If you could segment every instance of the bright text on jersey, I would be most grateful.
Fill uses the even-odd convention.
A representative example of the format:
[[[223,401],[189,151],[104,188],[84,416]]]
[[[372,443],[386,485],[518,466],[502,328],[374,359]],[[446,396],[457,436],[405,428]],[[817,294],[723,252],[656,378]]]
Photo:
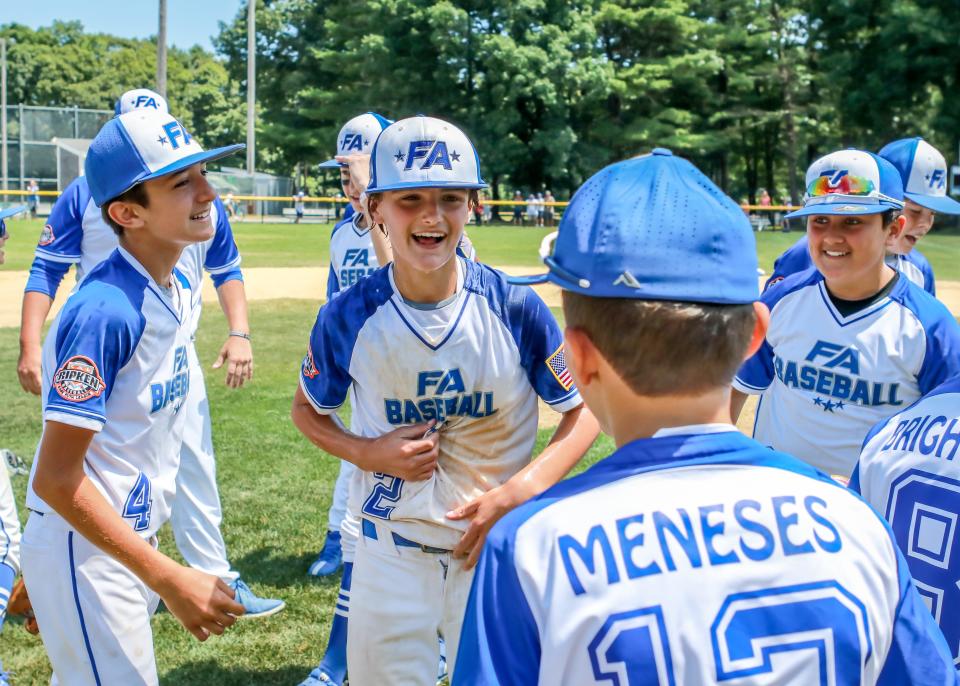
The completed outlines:
[[[389,423],[396,425],[426,422],[433,419],[440,421],[453,417],[468,417],[480,418],[489,416],[497,412],[494,402],[494,393],[490,391],[467,392],[461,371],[457,368],[449,370],[433,370],[419,372],[417,376],[417,398],[384,398],[386,417]]]
[[[151,384],[151,390],[152,404],[151,413],[155,413],[163,409],[172,403],[176,403],[174,411],[178,411],[189,389],[189,366],[186,346],[181,346],[175,349],[173,371],[171,378],[163,382]]]
[[[778,379],[786,386],[812,392],[863,406],[902,405],[904,401],[899,398],[900,383],[875,382],[859,378],[860,368],[859,350],[818,339],[802,362],[793,361],[774,355],[774,370]]]
[[[816,496],[781,495],[761,500],[745,499],[730,503],[719,503],[695,507],[643,512],[592,526],[583,537],[559,535],[556,547],[573,593],[579,595],[586,593],[588,588],[619,583],[624,580],[671,573],[679,570],[764,561],[779,553],[785,556],[799,556],[818,552],[837,553],[843,548],[839,531],[827,516],[827,502]]]

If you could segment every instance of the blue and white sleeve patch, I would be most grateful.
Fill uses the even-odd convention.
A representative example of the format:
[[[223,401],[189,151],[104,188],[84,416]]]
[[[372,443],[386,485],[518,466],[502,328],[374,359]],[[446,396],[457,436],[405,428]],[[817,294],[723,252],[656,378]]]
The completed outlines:
[[[344,326],[336,321],[337,317],[328,303],[321,308],[311,334],[306,354],[301,365],[300,384],[308,400],[316,411],[321,414],[330,414],[335,412],[344,402],[352,380],[349,374],[349,365],[356,339],[357,331],[351,327]]]
[[[236,270],[238,274],[241,259],[228,218],[227,211],[218,195],[213,202],[217,210],[217,220],[214,236],[204,258],[204,268],[212,277]]]
[[[36,257],[69,265],[80,261],[83,231],[82,220],[84,212],[91,199],[89,189],[83,176],[73,181],[55,203],[40,236],[35,253]]]
[[[539,631],[519,581],[512,549],[515,543],[515,530],[506,525],[506,518],[496,525],[488,538],[481,555],[471,589],[462,629],[453,686],[524,686],[538,683],[541,652]]]
[[[132,356],[143,330],[144,322],[142,315],[120,300],[109,286],[96,286],[85,290],[90,297],[82,297],[83,290],[67,302],[56,332],[56,368],[53,374],[44,414],[44,420],[53,420],[97,431],[101,429],[106,420],[106,403],[118,374]]]
[[[954,685],[960,683],[950,650],[943,635],[910,578],[907,564],[890,532],[891,539],[897,558],[900,598],[895,615],[892,641],[883,667],[877,682],[878,686],[900,686],[905,684],[928,685]]]

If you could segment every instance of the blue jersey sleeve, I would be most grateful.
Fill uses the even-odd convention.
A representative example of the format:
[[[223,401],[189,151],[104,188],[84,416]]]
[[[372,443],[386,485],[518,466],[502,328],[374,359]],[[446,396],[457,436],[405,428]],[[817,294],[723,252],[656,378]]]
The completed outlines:
[[[55,298],[59,285],[70,267],[70,263],[54,261],[35,255],[30,271],[27,283],[24,292],[39,292],[48,295],[51,299]]]
[[[804,235],[775,260],[773,272],[764,285],[764,291],[793,274],[808,269],[813,265],[809,254],[807,237]]]
[[[101,429],[106,420],[106,404],[119,371],[125,366],[132,356],[143,330],[144,320],[141,313],[132,309],[125,296],[109,285],[96,283],[78,292],[65,306],[56,330],[55,349],[56,360],[43,417],[95,430]]]
[[[206,253],[204,261],[204,268],[211,276],[216,287],[232,279],[242,280],[242,274],[240,270],[241,257],[237,248],[226,210],[219,196],[217,196],[213,204],[216,211],[216,220],[214,237]]]
[[[893,639],[882,670],[876,684],[880,686],[914,686],[955,685],[960,683],[950,650],[940,630],[911,580],[906,562],[898,548],[891,532],[891,541],[897,556],[900,593],[900,601],[894,618]]]
[[[337,271],[332,260],[330,264],[326,292],[326,298],[328,302],[340,292],[339,280],[337,276]]]
[[[518,577],[512,550],[515,540],[508,525],[508,516],[494,527],[484,547],[473,582],[464,619],[452,686],[524,686],[538,683],[541,651],[538,629]]]
[[[924,279],[923,289],[935,297],[936,293],[935,279],[932,267],[928,259],[918,249],[914,249],[904,257],[906,260],[915,264],[922,274]]]
[[[35,259],[27,289],[45,293],[51,297],[55,297],[57,288],[63,275],[71,264],[77,263],[81,260],[83,229],[82,222],[84,213],[91,200],[90,192],[84,177],[78,177],[64,191],[55,203],[40,236],[35,252]],[[47,267],[52,263],[65,265],[59,279],[55,276],[59,270]],[[43,260],[43,264],[36,261]]]
[[[919,389],[925,395],[948,379],[960,373],[960,325],[942,303],[921,290],[912,283],[905,296],[905,302],[921,321],[926,337],[926,342],[924,359],[917,377]],[[916,289],[912,294],[910,289]]]
[[[504,296],[505,320],[519,351],[521,364],[533,389],[548,405],[562,412],[580,404],[580,397],[565,359],[562,333],[552,313],[540,297],[530,287],[506,285]]]

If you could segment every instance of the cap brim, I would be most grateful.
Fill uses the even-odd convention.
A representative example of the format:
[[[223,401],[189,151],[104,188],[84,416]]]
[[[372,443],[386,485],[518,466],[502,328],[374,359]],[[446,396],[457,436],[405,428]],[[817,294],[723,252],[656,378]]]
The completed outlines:
[[[872,204],[859,204],[851,202],[842,203],[826,203],[810,205],[786,214],[785,219],[817,215],[864,215],[879,214],[891,210],[899,210],[903,208],[888,203]]]
[[[454,189],[477,190],[488,188],[488,184],[484,182],[469,184],[461,182],[419,181],[412,181],[393,184],[385,186],[370,186],[365,190],[368,194],[381,192],[410,189],[423,188],[449,188]]]
[[[957,201],[947,196],[933,196],[910,193],[905,193],[906,197],[915,203],[930,210],[941,213],[955,215],[960,214],[960,202]]]
[[[245,144],[236,144],[228,146],[222,147],[200,152],[180,159],[166,166],[140,178],[137,183],[153,179],[175,173],[197,164],[213,161],[233,154],[245,148]]]
[[[516,285],[536,285],[549,282],[551,274],[548,272],[542,274],[513,276],[507,275],[506,279],[508,283]]]
[[[335,159],[331,159],[326,161],[319,164],[318,167],[321,168],[339,168],[347,165],[343,165]]]
[[[20,206],[12,207],[4,209],[0,209],[0,220],[2,220],[20,213],[27,210],[29,208],[25,205]]]

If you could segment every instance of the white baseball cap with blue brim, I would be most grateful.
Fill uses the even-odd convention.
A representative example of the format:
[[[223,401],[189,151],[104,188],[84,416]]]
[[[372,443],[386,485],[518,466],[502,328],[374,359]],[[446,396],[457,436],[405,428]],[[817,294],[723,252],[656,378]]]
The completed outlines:
[[[159,94],[149,89],[142,88],[125,91],[120,97],[115,104],[115,115],[119,115],[131,111],[138,109],[147,108],[166,113],[169,111],[168,104],[165,98]]]
[[[960,203],[947,195],[947,166],[944,156],[935,148],[919,136],[895,141],[888,144],[879,152],[879,156],[890,162],[900,173],[904,187],[904,197],[932,211],[948,214],[960,214]]]
[[[345,156],[353,154],[370,154],[373,146],[380,132],[394,122],[374,112],[368,112],[351,119],[342,127],[338,135],[336,156]],[[344,166],[335,159],[330,159],[320,164],[319,168],[337,168]]]
[[[734,305],[751,303],[759,299],[756,247],[751,225],[739,206],[691,163],[660,147],[646,155],[610,165],[591,177],[578,189],[564,212],[557,233],[545,238],[540,253],[549,270],[544,275],[509,277],[510,283],[531,285],[548,282],[587,296]],[[555,235],[552,255],[549,243]]]
[[[205,151],[177,119],[166,113],[150,109],[137,109],[117,116],[105,124],[90,145],[85,162],[85,173],[92,197],[99,208],[139,183],[180,171],[196,164],[213,161],[243,149],[245,144],[236,144]]]
[[[451,123],[432,117],[420,115],[397,121],[385,129],[374,144],[370,165],[370,179],[366,194],[413,188],[438,188],[483,189],[488,185],[481,177],[479,157],[473,144],[463,131]]]
[[[806,189],[803,208],[787,214],[787,218],[802,217],[814,215],[868,215],[903,209],[903,186],[899,172],[890,162],[872,153],[851,148],[830,153],[818,159],[811,164],[806,173]]]

